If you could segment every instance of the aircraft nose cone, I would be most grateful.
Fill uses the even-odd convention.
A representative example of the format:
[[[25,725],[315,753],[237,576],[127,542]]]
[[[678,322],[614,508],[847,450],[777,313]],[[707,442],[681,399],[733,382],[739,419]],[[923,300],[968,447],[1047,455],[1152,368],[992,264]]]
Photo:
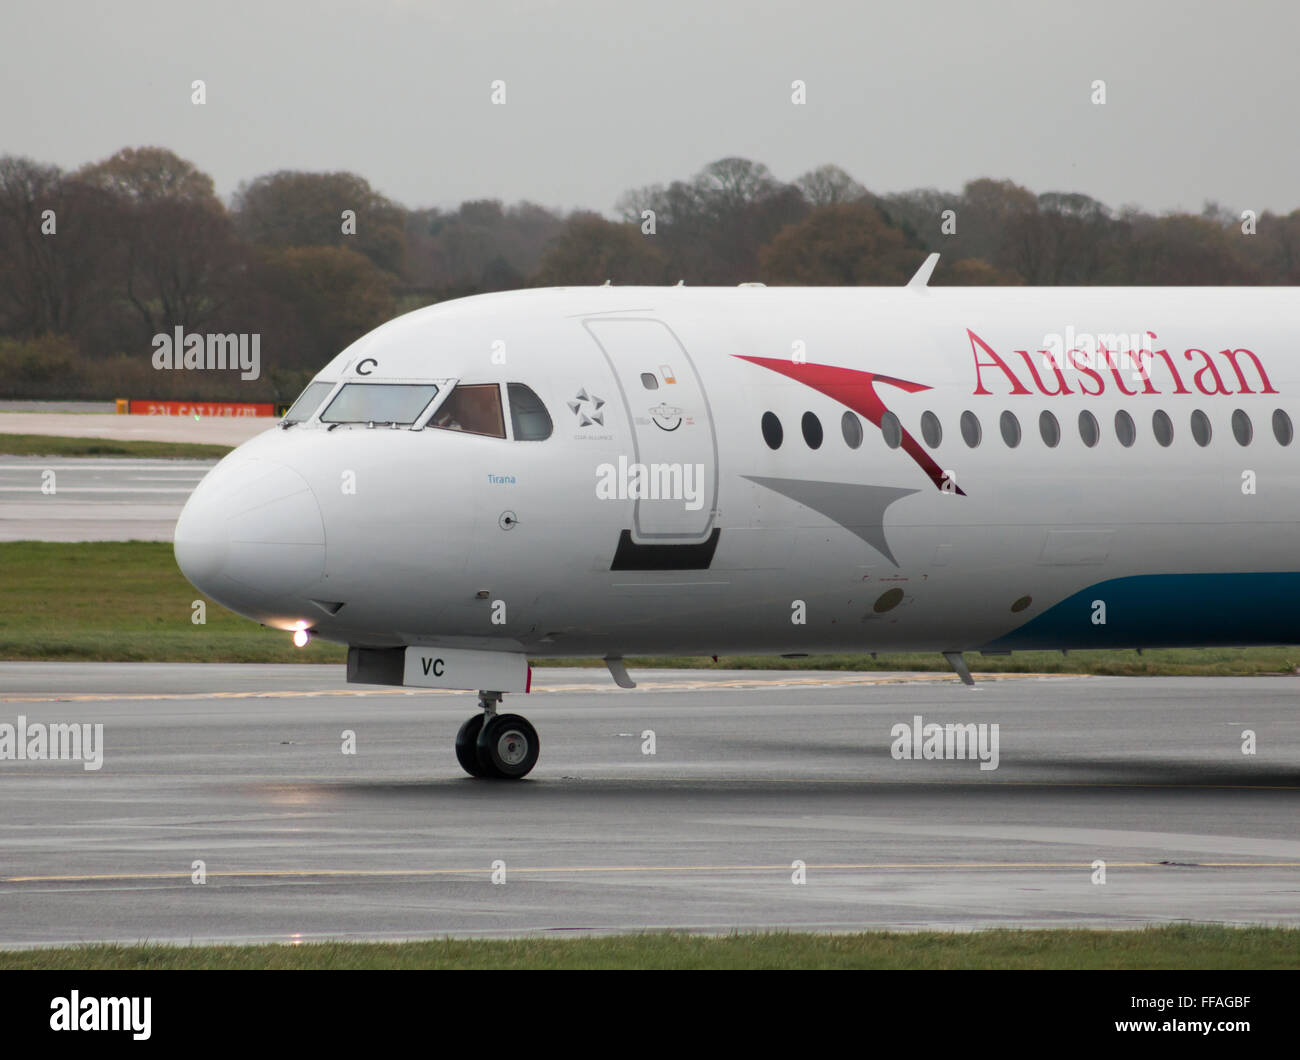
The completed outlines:
[[[321,511],[307,481],[290,467],[269,461],[248,459],[218,466],[203,479],[185,504],[174,533],[174,555],[183,574],[195,587],[222,602],[257,599],[298,592],[319,580],[324,571],[325,537]]]

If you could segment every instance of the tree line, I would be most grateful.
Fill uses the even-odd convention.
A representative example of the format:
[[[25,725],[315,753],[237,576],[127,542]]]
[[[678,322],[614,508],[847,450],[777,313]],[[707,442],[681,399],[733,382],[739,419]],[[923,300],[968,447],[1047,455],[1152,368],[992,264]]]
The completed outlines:
[[[275,172],[241,184],[228,205],[217,196],[210,176],[166,148],[129,148],[72,172],[17,156],[0,156],[0,397],[133,397],[288,400],[319,367],[357,337],[400,312],[454,297],[531,286],[597,284],[731,285],[756,280],[772,285],[888,285],[905,283],[928,251],[943,252],[934,285],[1246,285],[1300,283],[1300,209],[1285,216],[1207,203],[1200,214],[1115,210],[1083,194],[1058,192],[1037,194],[1008,180],[978,179],[951,193],[927,189],[878,196],[837,166],[824,165],[786,184],[757,161],[724,157],[687,179],[629,190],[616,202],[617,221],[590,211],[559,212],[530,202],[466,201],[454,210],[406,208],[376,192],[363,177],[350,173]],[[152,337],[179,328],[187,332],[259,334],[264,366],[261,379],[242,383],[232,372],[157,373],[151,366]]]

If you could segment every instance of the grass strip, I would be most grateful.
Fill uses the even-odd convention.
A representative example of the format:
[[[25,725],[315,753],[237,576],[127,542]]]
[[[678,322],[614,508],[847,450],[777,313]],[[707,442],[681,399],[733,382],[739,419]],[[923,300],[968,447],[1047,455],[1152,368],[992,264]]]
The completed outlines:
[[[1000,929],[970,932],[874,932],[838,935],[777,932],[708,936],[669,932],[565,939],[441,940],[395,943],[336,942],[245,946],[95,945],[0,952],[0,970],[379,969],[1070,969],[1300,969],[1300,929],[1182,924],[1121,931],[1079,929],[1045,930]]]
[[[316,638],[304,649],[294,648],[287,633],[262,628],[199,594],[178,571],[169,542],[108,542],[68,543],[23,541],[0,544],[0,660],[232,662],[344,662],[347,649]],[[1248,647],[1183,649],[1078,651],[1069,653],[1036,651],[997,656],[967,655],[971,671],[986,673],[1047,673],[1133,676],[1294,674],[1300,667],[1299,647]],[[938,654],[843,654],[789,658],[754,656],[628,658],[632,670],[650,668],[773,670],[834,670],[850,672],[948,671],[947,663]],[[595,659],[547,659],[533,661],[540,666],[604,666]],[[196,600],[204,602],[205,623],[194,623]]]
[[[114,456],[149,458],[219,459],[232,451],[232,447],[220,445],[178,442],[122,440],[99,438],[83,438],[34,434],[0,433],[0,454],[25,456],[30,455],[71,457]]]

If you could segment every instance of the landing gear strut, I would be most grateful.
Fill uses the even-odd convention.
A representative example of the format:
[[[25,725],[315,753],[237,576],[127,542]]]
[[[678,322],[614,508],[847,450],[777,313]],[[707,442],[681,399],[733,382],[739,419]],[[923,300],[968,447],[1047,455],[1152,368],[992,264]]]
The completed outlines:
[[[484,713],[472,717],[463,724],[456,737],[456,756],[462,768],[473,777],[501,779],[519,779],[527,775],[536,764],[539,754],[539,738],[533,726],[522,716],[496,713],[503,694],[493,691],[479,691],[479,701]]]

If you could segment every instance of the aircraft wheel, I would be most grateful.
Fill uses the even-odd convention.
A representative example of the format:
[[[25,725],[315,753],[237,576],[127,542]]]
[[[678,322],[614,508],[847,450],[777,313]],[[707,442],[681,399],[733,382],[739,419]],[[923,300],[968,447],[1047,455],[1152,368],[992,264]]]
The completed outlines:
[[[537,732],[527,720],[520,715],[507,714],[493,716],[477,735],[478,768],[485,770],[485,774],[508,779],[520,779],[530,772],[538,761],[540,747]]]
[[[471,717],[460,727],[455,740],[456,757],[460,765],[469,775],[480,778],[493,775],[480,764],[477,747],[478,738],[484,722],[484,714],[480,713]]]

